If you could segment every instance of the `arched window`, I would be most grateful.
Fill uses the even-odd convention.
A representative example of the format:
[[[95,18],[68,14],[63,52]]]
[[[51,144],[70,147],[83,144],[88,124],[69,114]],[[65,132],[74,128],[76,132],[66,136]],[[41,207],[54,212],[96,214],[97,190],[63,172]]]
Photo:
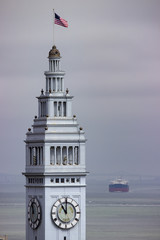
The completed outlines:
[[[53,165],[55,164],[55,147],[51,147],[50,150],[50,164]]]
[[[62,163],[63,165],[67,165],[67,149],[68,148],[64,147],[62,149]]]

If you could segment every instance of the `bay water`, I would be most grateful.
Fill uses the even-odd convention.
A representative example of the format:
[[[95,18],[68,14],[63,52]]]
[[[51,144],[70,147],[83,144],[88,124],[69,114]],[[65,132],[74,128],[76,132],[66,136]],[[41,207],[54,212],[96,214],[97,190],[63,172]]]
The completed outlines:
[[[110,193],[107,191],[96,190],[87,192],[87,205],[86,209],[87,213],[87,240],[156,240],[160,240],[160,185],[154,186],[133,186],[129,193]],[[24,191],[20,191],[14,190],[10,191],[6,191],[0,187],[0,235],[8,235],[8,240],[25,240],[25,195]]]

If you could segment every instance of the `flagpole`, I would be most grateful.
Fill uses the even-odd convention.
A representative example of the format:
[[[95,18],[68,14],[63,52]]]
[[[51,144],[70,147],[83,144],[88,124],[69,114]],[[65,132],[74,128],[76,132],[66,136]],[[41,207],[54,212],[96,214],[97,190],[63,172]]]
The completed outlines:
[[[53,47],[55,44],[55,12],[53,8]]]

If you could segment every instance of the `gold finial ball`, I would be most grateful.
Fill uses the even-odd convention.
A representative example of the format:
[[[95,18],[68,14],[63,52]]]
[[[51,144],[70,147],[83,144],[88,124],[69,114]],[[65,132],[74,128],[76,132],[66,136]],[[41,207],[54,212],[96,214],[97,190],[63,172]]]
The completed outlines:
[[[49,56],[47,57],[52,58],[60,58],[61,57],[60,54],[59,50],[57,49],[55,45],[54,45],[50,51],[49,52]]]

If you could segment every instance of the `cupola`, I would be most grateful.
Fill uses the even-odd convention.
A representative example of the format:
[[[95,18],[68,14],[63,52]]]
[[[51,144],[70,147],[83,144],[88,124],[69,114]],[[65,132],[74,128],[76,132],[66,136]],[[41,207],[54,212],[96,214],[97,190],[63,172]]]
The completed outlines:
[[[59,50],[57,49],[55,45],[54,45],[50,51],[49,50],[49,54],[48,58],[61,58]]]

